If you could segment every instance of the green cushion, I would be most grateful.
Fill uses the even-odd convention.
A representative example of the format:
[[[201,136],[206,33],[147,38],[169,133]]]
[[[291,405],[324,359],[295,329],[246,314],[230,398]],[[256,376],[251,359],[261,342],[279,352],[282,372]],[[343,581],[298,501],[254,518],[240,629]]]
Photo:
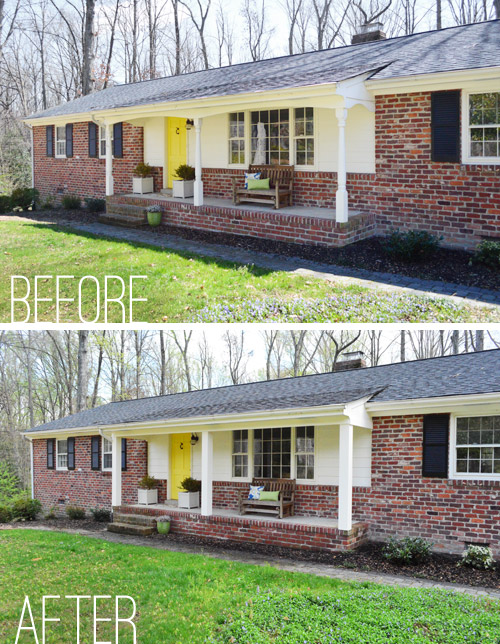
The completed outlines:
[[[270,189],[270,182],[269,178],[263,179],[250,179],[249,177],[248,182],[248,190],[259,190]]]
[[[279,499],[279,491],[262,491],[260,494],[259,500],[266,501],[278,501]]]

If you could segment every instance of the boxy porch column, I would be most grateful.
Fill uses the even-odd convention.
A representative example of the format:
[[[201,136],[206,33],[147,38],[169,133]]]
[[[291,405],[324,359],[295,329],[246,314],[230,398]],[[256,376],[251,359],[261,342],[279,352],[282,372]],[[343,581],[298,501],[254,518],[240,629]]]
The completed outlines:
[[[122,499],[122,467],[121,444],[121,438],[120,438],[113,434],[112,437],[112,506],[117,506],[121,505]]]
[[[201,134],[202,123],[203,119],[199,118],[194,118],[195,130],[195,172],[194,195],[194,206],[203,206],[203,193],[202,170],[202,157]]]
[[[352,497],[353,475],[353,424],[341,424],[339,432],[339,476],[338,499],[338,526],[339,530],[350,530],[352,527]]]
[[[201,434],[201,514],[204,516],[212,516],[212,490],[213,468],[213,437],[211,432],[207,431],[202,431]]]
[[[113,126],[109,124],[105,124],[105,137],[106,147],[105,164],[106,186],[106,196],[112,196],[114,193],[113,170],[113,160],[112,137]],[[99,140],[96,144],[99,145]]]
[[[339,223],[348,222],[348,198],[346,172],[346,151],[345,130],[348,111],[346,108],[336,108],[336,115],[338,123],[338,159],[337,178],[336,207],[336,221]]]

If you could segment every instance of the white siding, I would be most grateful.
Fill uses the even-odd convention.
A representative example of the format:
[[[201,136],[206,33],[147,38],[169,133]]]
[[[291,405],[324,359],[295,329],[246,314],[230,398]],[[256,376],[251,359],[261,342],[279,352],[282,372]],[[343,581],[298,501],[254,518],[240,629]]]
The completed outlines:
[[[165,147],[165,117],[153,117],[146,120],[143,131],[144,137],[144,162],[154,166],[158,166],[162,167],[164,165]]]
[[[148,439],[148,474],[158,479],[169,479],[169,474],[168,470],[169,462],[170,437],[167,435],[163,436],[159,435]]]
[[[232,468],[232,432],[214,432],[213,437],[213,480],[222,481],[226,481],[231,480]],[[192,447],[192,476],[197,479],[201,479],[201,437],[197,444]]]

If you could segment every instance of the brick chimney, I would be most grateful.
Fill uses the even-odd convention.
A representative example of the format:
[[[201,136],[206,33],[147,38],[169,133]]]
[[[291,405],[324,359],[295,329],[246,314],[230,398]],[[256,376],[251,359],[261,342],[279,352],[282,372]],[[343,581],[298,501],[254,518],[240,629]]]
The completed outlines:
[[[361,351],[356,351],[354,352],[347,352],[342,354],[340,358],[337,362],[334,369],[335,372],[344,371],[363,368],[366,367],[366,362],[364,353]]]
[[[386,39],[387,37],[383,29],[383,23],[379,22],[374,22],[365,24],[360,27],[359,32],[352,37],[351,44],[358,44]]]

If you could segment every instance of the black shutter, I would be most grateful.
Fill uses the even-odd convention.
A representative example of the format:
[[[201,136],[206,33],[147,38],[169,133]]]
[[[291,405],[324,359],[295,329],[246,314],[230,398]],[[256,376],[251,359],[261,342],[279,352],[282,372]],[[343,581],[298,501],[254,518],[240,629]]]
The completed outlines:
[[[54,156],[54,129],[52,125],[48,125],[47,127],[46,125],[46,155],[50,157]]]
[[[67,439],[67,466],[68,470],[75,470],[75,437],[71,437]]]
[[[98,158],[98,127],[94,122],[89,122],[88,127],[88,151],[89,157],[94,158]]]
[[[121,122],[113,125],[113,156],[116,158],[123,158],[123,125]]]
[[[47,439],[47,469],[55,469],[55,439]]]
[[[423,429],[423,469],[422,473],[424,477],[446,478],[448,475],[448,449],[449,427],[449,414],[431,414],[424,416]]]
[[[121,467],[122,471],[126,471],[127,469],[127,439],[123,438],[121,440]]]
[[[461,91],[455,91],[434,92],[431,96],[431,119],[432,141],[432,160],[438,162],[445,162],[456,163],[460,162],[460,107]]]
[[[73,125],[72,123],[70,124],[66,124],[66,157],[72,157],[73,155]]]
[[[100,470],[100,441],[99,436],[93,436],[91,439],[91,470]]]

